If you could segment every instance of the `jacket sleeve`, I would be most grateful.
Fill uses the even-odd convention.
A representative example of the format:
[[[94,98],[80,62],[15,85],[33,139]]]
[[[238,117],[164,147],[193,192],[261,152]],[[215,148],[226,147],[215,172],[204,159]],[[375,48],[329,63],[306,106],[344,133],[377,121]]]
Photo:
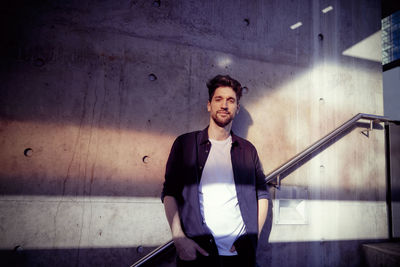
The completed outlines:
[[[171,196],[175,197],[178,202],[181,198],[182,185],[181,181],[182,171],[182,145],[179,136],[174,142],[172,146],[166,166],[165,179],[163,186],[163,189],[161,195],[161,201],[163,202],[165,196]]]
[[[266,181],[261,162],[260,161],[256,150],[254,150],[254,160],[256,175],[256,185],[257,195],[257,199],[270,199],[270,194],[268,189],[269,189]]]

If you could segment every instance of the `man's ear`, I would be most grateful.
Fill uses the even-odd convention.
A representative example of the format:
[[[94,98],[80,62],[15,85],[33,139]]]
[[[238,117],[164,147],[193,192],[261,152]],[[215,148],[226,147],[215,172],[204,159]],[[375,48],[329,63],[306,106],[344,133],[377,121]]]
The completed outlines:
[[[207,106],[207,111],[210,112],[211,110],[211,105],[210,101],[208,101]]]
[[[238,102],[237,108],[236,115],[239,113],[240,109],[240,104]]]

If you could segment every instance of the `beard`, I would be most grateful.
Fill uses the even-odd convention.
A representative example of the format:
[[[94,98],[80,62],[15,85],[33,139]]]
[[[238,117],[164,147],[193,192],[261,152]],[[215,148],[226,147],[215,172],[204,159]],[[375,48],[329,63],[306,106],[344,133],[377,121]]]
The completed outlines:
[[[218,111],[211,116],[214,122],[220,127],[224,127],[226,126],[233,121],[234,116],[231,115],[231,113],[228,113],[226,117],[222,117],[218,116]]]

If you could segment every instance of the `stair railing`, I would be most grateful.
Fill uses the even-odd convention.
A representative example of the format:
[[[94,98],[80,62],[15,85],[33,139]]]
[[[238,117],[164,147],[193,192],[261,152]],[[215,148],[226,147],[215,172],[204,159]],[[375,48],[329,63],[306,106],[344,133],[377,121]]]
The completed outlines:
[[[171,249],[174,244],[173,245],[173,240],[170,240],[170,241],[158,247],[148,254],[142,258],[140,259],[132,265],[130,266],[133,267],[137,267],[142,266],[147,263],[151,260],[162,254],[166,251]]]
[[[314,153],[332,143],[332,141],[336,141],[342,137],[350,130],[357,126],[357,122],[362,119],[370,121],[369,126],[363,133],[366,135],[374,129],[374,124],[382,122],[390,122],[394,121],[383,116],[359,113],[325,136],[305,149],[271,172],[266,176],[266,180],[269,184],[275,180],[279,189],[280,181],[295,169],[304,163],[304,160],[308,160]]]
[[[265,178],[267,183],[274,184],[276,188],[280,188],[281,180],[307,161],[312,158],[313,154],[319,151],[319,152],[342,137],[355,127],[357,127],[357,122],[360,120],[369,120],[368,128],[366,128],[363,132],[366,136],[374,129],[374,125],[383,122],[396,122],[384,116],[360,113],[347,121],[337,128],[290,159],[285,163],[281,165],[269,173]],[[138,267],[142,266],[171,248],[174,245],[172,240],[157,248],[130,266],[133,267]]]

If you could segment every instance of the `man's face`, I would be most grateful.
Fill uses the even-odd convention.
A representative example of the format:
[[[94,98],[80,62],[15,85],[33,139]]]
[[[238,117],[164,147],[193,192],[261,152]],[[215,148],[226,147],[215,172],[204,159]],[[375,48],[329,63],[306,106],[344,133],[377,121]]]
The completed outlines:
[[[230,123],[231,123],[234,118],[239,110],[239,106],[236,95],[235,91],[230,87],[218,87],[215,91],[210,103],[210,100],[207,105],[207,109],[210,114],[211,119],[220,127],[224,127]]]

